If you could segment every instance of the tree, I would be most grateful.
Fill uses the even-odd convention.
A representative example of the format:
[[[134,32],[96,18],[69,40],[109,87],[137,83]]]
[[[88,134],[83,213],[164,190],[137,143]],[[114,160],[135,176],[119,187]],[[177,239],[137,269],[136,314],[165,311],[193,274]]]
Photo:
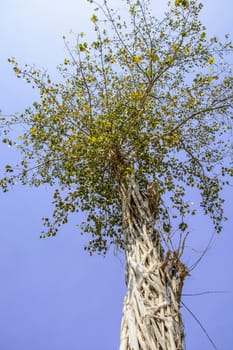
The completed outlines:
[[[105,2],[97,6],[91,19],[96,33],[96,40],[90,43],[86,42],[84,33],[79,34],[73,49],[64,37],[69,56],[58,69],[64,79],[61,83],[53,82],[47,73],[27,65],[22,69],[14,58],[9,59],[17,76],[24,79],[40,92],[40,100],[25,110],[24,114],[2,119],[3,142],[17,146],[22,156],[20,163],[14,166],[7,164],[1,186],[5,192],[18,181],[33,186],[48,184],[55,187],[53,219],[44,218],[45,230],[41,237],[55,236],[61,225],[67,223],[69,214],[81,210],[86,213],[86,221],[80,227],[82,233],[89,233],[93,236],[86,248],[91,254],[95,252],[106,253],[111,244],[124,251],[126,259],[126,283],[128,290],[125,298],[121,332],[121,350],[152,349],[184,349],[183,325],[180,309],[183,283],[190,270],[181,260],[189,232],[189,216],[195,215],[198,209],[189,201],[192,191],[200,192],[200,204],[205,215],[209,215],[217,232],[221,232],[223,217],[221,190],[228,182],[227,177],[233,175],[230,162],[230,139],[233,95],[232,90],[232,73],[225,57],[233,48],[227,35],[223,44],[215,38],[207,38],[206,30],[198,18],[202,5],[196,1],[179,0],[168,4],[168,9],[161,21],[154,18],[149,10],[149,1],[124,0],[128,9],[128,16],[125,21]],[[10,134],[16,125],[23,125],[23,133],[15,138]]]

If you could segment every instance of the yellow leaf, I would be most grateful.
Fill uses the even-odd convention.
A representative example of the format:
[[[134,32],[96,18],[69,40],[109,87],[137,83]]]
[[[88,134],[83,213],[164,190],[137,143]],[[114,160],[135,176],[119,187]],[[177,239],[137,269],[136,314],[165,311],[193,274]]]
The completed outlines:
[[[98,21],[98,17],[97,16],[93,14],[90,19],[91,21],[95,23],[96,22]]]
[[[132,93],[132,97],[137,98],[141,97],[141,93],[138,91],[134,91],[136,92]]]
[[[18,67],[14,67],[13,69],[15,73],[20,73],[20,69]]]
[[[139,63],[142,59],[142,55],[138,56],[134,56],[133,58],[133,60],[135,63]]]
[[[86,44],[85,46],[85,42],[84,44],[79,44],[79,48],[80,52],[84,52],[86,50],[87,46]]]
[[[89,105],[85,105],[83,106],[85,110],[90,111],[91,111],[91,109]]]
[[[208,63],[212,65],[215,61],[214,57],[212,57],[208,59]]]
[[[206,37],[206,33],[204,31],[201,35],[201,39],[205,39]]]
[[[175,0],[175,5],[176,7],[181,6],[186,9],[187,7],[188,9],[189,4],[188,0]]]

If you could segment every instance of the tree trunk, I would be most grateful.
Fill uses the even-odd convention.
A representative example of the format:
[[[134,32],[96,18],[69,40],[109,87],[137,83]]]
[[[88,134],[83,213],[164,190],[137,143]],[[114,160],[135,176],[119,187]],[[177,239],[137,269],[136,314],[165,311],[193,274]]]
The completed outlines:
[[[134,177],[132,176],[129,184],[121,186],[122,197],[123,219],[125,238],[126,272],[126,277],[127,293],[124,301],[123,316],[121,326],[120,350],[182,350],[184,347],[184,340],[183,327],[180,309],[180,300],[183,283],[183,280],[187,274],[187,269],[179,260],[178,254],[169,250],[165,253],[162,247],[160,237],[155,228],[156,216],[158,205],[158,194],[155,189],[152,192],[147,185],[147,190],[142,191]]]

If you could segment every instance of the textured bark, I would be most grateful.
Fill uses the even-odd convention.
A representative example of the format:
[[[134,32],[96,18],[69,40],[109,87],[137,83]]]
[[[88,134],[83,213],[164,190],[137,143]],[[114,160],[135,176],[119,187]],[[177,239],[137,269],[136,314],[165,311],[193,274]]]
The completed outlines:
[[[126,275],[127,295],[125,296],[121,329],[120,350],[182,350],[184,347],[183,325],[180,310],[180,302],[183,280],[187,274],[185,266],[180,262],[176,252],[172,252],[169,250],[165,253],[161,245],[160,237],[155,228],[156,216],[156,210],[158,206],[158,194],[154,188],[153,194],[149,186],[143,192],[132,175],[130,182],[127,186],[122,185],[122,199],[124,230],[125,234]]]

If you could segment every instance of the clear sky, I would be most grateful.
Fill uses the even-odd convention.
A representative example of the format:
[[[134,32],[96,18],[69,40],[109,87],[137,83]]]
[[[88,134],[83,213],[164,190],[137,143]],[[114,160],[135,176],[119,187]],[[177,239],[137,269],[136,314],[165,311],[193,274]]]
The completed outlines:
[[[53,239],[40,240],[41,223],[40,218],[51,213],[51,189],[47,187],[36,189],[17,186],[7,194],[0,194],[0,211],[1,215],[0,242],[0,350],[114,350],[119,348],[119,333],[123,298],[125,293],[124,278],[124,258],[111,251],[106,258],[98,256],[89,257],[83,250],[85,238],[80,236],[74,225],[82,219],[78,216]],[[39,67],[44,67],[56,75],[55,67],[66,55],[61,35],[68,34],[71,29],[75,32],[85,31],[90,32],[89,18],[91,14],[90,6],[83,0],[6,0],[1,0],[0,40],[0,108],[6,113],[21,111],[36,98],[36,94],[23,82],[16,78],[7,62],[8,57],[15,56],[21,63],[34,63]],[[206,291],[231,291],[225,294],[212,294],[200,296],[184,297],[184,301],[200,321],[220,350],[230,350],[233,346],[233,276],[232,272],[233,260],[232,210],[233,204],[233,189],[229,188],[224,193],[226,200],[226,213],[230,217],[222,234],[216,237],[210,250],[201,263],[187,280],[184,293],[191,293]],[[230,32],[233,38],[233,0],[204,0],[205,7],[202,16],[210,34],[220,36]],[[184,309],[184,318],[186,322],[187,350],[209,350],[213,348],[195,320]],[[193,235],[189,244],[199,250],[203,249],[211,236],[212,229],[207,220],[198,217],[192,225]],[[0,165],[9,158],[13,159],[15,155],[13,150],[4,148],[1,144],[1,154]],[[160,14],[164,0],[152,0],[154,12]],[[186,253],[185,262],[191,264],[193,258]],[[120,1],[114,0],[115,5],[119,7]]]

